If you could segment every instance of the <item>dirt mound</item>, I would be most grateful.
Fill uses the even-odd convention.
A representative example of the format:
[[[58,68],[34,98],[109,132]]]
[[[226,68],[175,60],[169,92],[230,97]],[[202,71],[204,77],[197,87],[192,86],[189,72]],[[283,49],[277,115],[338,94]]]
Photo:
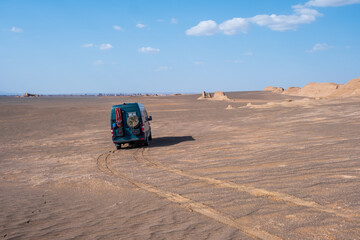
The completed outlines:
[[[285,90],[281,87],[276,87],[268,86],[262,91],[270,91],[276,93],[281,93]]]
[[[230,110],[235,109],[232,105],[228,105],[226,108],[226,110]]]

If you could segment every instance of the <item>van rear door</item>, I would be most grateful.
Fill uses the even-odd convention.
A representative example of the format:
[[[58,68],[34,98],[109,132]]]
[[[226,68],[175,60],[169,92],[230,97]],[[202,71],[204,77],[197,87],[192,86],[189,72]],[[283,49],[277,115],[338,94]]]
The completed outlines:
[[[126,116],[126,122],[125,124],[126,128],[126,132],[132,137],[130,138],[135,138],[141,133],[140,128],[141,120],[139,115],[140,115],[138,110],[137,107],[135,107],[131,109],[127,109]]]
[[[124,120],[123,114],[124,116],[124,111],[120,108],[115,108],[114,111],[115,119],[113,119],[112,127],[113,129],[113,133],[114,137],[120,137],[124,136],[124,125],[123,118]]]

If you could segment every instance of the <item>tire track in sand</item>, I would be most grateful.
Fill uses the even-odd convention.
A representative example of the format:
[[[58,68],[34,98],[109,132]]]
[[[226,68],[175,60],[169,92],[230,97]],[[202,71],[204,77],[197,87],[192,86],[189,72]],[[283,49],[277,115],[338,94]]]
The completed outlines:
[[[247,227],[240,224],[232,218],[210,207],[203,204],[184,197],[176,193],[171,192],[162,190],[156,187],[149,184],[137,181],[131,178],[115,169],[112,165],[111,155],[116,152],[114,150],[107,153],[101,154],[97,159],[97,167],[103,172],[112,176],[124,179],[136,187],[155,194],[161,197],[163,197],[172,202],[176,203],[185,208],[203,215],[234,228],[235,228],[252,237],[265,240],[281,240],[281,238],[260,229]],[[133,158],[139,152],[139,149],[134,153]]]
[[[345,218],[349,220],[354,220],[354,218],[358,218],[360,215],[353,213],[355,211],[346,210],[342,209],[341,211],[337,209],[324,206],[314,201],[308,201],[285,193],[270,191],[264,189],[252,187],[252,186],[241,185],[231,182],[220,180],[214,178],[208,177],[204,177],[188,173],[184,171],[168,167],[160,163],[153,160],[149,157],[144,154],[150,148],[142,148],[142,149],[134,153],[134,157],[137,161],[141,161],[140,158],[147,162],[152,166],[164,171],[201,181],[205,182],[212,185],[225,188],[230,188],[240,192],[245,192],[253,196],[267,198],[274,201],[286,202],[300,206],[306,207],[322,212],[333,214],[337,216]]]

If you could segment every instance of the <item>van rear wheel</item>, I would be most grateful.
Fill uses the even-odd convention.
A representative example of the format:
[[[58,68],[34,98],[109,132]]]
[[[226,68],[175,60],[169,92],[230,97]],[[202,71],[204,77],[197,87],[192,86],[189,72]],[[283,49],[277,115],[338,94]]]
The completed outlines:
[[[144,146],[149,146],[149,137],[147,137],[144,141],[143,145],[144,143]]]
[[[121,144],[115,144],[117,150],[121,149]]]

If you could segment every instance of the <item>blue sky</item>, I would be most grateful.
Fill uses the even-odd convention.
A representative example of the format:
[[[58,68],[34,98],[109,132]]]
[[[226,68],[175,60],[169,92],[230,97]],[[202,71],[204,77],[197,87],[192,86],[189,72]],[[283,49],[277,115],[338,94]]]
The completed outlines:
[[[269,85],[286,87],[293,86],[303,86],[310,82],[330,82],[343,83],[360,76],[360,0],[343,0],[277,1],[255,0],[250,1],[210,0],[204,1],[176,0],[86,1],[76,0],[48,1],[0,0],[0,92],[21,93],[25,91],[44,94],[79,93],[96,93],[171,92],[230,91],[261,90]]]

